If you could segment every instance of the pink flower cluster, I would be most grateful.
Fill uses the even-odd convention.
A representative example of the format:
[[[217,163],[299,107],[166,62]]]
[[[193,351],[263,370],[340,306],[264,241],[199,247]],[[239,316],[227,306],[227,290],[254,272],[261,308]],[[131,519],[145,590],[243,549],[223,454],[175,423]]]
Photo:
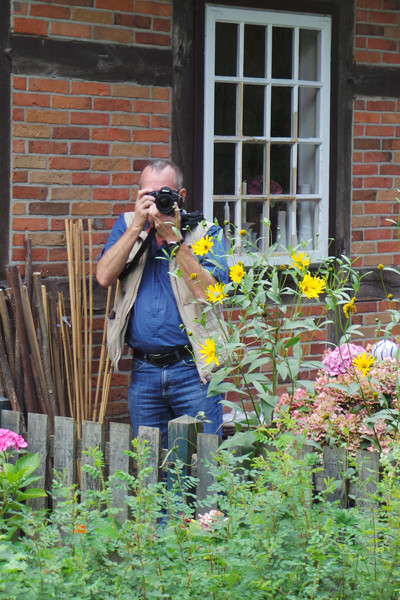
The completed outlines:
[[[393,358],[377,361],[373,364],[367,377],[360,377],[351,365],[352,352],[361,347],[351,345],[349,351],[340,353],[338,348],[325,354],[323,363],[329,368],[319,372],[314,384],[315,394],[311,395],[303,388],[297,388],[292,395],[286,394],[282,395],[275,409],[275,415],[279,419],[286,408],[295,422],[295,429],[322,444],[328,443],[330,439],[345,442],[350,452],[355,453],[356,449],[362,447],[373,451],[374,447],[370,443],[371,438],[378,439],[383,452],[388,449],[395,435],[395,431],[383,418],[376,421],[373,429],[368,424],[368,417],[388,407],[393,411],[393,420],[399,405],[398,399],[400,386],[400,362]],[[359,386],[355,393],[348,394],[348,386],[355,383]],[[346,371],[342,372],[345,364],[349,365]],[[330,387],[338,383],[342,388]]]
[[[7,429],[0,429],[0,452],[4,452],[9,448],[14,448],[18,453],[22,447],[23,448],[27,447],[27,444],[23,437],[14,432]]]
[[[345,343],[333,350],[328,350],[324,355],[322,361],[327,368],[330,375],[335,376],[346,373],[352,364],[352,358],[364,352],[364,348],[358,345]]]
[[[202,515],[199,514],[200,524],[204,529],[211,529],[211,527],[214,521],[219,517],[224,517],[224,513],[218,510],[212,510]]]

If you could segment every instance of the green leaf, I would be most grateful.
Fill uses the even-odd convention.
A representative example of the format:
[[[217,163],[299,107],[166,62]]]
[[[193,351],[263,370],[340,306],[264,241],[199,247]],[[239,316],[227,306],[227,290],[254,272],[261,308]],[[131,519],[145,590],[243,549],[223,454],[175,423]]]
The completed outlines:
[[[29,488],[24,492],[19,492],[17,495],[17,500],[20,501],[28,499],[44,497],[48,496],[47,495],[47,493],[43,490],[39,488]]]
[[[221,450],[235,447],[237,446],[242,447],[246,446],[247,447],[252,445],[257,439],[257,435],[255,431],[246,431],[244,432],[239,432],[235,433],[232,437],[226,440],[219,446],[219,450]]]
[[[285,348],[288,348],[293,346],[299,342],[300,340],[301,339],[297,336],[292,338],[291,338],[286,341],[284,345],[285,345]]]
[[[34,454],[27,454],[19,458],[16,462],[16,468],[18,471],[22,470],[26,470],[27,473],[31,473],[39,467],[40,463],[40,459],[38,453]]]

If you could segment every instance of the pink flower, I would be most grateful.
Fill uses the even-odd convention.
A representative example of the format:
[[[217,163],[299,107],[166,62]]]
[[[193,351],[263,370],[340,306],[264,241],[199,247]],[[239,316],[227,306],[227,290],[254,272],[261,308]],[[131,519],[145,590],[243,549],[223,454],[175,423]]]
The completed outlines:
[[[210,529],[210,527],[217,517],[223,517],[224,515],[225,514],[218,510],[212,510],[202,515],[199,514],[200,524],[204,529]]]
[[[14,432],[7,429],[0,429],[0,452],[3,452],[12,447],[18,452],[23,448],[27,447],[27,444],[23,437]]]
[[[353,344],[346,344],[346,343],[332,350],[328,350],[324,355],[322,362],[328,368],[329,375],[334,376],[346,373],[352,365],[352,358],[366,351],[363,347]]]

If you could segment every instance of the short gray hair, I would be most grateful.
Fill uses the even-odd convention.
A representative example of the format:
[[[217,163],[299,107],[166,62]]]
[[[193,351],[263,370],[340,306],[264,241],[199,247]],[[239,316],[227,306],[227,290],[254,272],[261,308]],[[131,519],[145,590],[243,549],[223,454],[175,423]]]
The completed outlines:
[[[156,160],[148,162],[142,169],[141,173],[148,167],[157,172],[162,172],[165,168],[169,167],[173,169],[175,173],[177,185],[178,190],[183,187],[183,175],[181,169],[173,162],[169,160],[165,159],[156,159]]]

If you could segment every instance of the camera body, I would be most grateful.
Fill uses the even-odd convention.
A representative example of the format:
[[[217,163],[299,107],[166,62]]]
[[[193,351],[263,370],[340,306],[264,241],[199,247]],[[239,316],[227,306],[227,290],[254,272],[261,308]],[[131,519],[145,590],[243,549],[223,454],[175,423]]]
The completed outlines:
[[[182,198],[179,193],[175,190],[171,190],[168,186],[163,186],[160,190],[151,192],[147,195],[153,196],[155,199],[155,203],[158,211],[163,214],[172,214],[175,209],[175,202],[177,202],[179,207],[181,207],[181,202]]]

